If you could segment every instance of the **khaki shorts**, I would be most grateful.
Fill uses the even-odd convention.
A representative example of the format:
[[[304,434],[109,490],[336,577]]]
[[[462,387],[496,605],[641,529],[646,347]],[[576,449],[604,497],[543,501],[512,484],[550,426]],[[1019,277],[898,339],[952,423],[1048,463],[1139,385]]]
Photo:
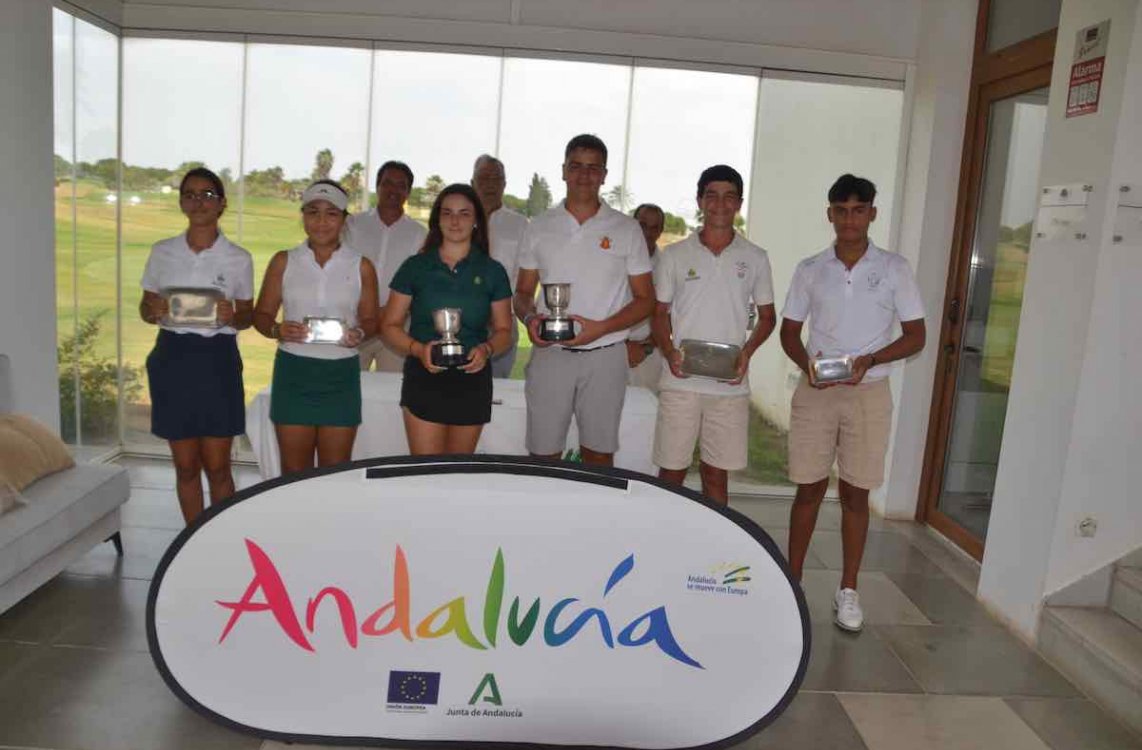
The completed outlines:
[[[891,425],[893,406],[887,379],[852,386],[842,385],[821,389],[813,388],[804,376],[793,394],[789,438],[789,477],[795,484],[811,484],[827,478],[836,459],[840,479],[856,487],[871,490],[882,485],[885,459]]]
[[[525,391],[527,406],[526,447],[530,454],[549,455],[564,452],[572,415],[577,423],[580,446],[601,453],[615,453],[619,447],[619,426],[626,393],[628,365],[625,346],[621,341],[614,345],[586,351],[569,351],[559,347],[534,347],[526,371]]]
[[[720,470],[741,470],[747,467],[747,443],[749,412],[749,396],[716,396],[682,390],[664,389],[658,393],[659,402],[655,432],[653,458],[655,465],[668,470],[681,470],[690,466],[696,441],[700,440],[701,461]]]

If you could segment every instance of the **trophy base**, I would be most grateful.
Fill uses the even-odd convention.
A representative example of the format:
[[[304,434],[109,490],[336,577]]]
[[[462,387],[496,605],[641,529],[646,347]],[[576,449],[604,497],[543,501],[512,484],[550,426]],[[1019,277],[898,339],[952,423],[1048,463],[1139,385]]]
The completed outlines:
[[[539,337],[545,341],[556,342],[569,340],[575,338],[574,325],[572,319],[562,319],[548,318],[541,322],[539,333]]]
[[[438,367],[451,368],[459,367],[467,364],[468,358],[468,354],[461,343],[445,343],[433,346],[430,357],[432,364]]]

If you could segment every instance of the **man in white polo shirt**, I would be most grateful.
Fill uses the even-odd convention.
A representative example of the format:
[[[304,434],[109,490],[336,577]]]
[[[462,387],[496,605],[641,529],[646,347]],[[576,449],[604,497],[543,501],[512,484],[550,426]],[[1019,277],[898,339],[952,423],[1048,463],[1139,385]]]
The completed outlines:
[[[606,205],[598,195],[606,176],[607,148],[595,135],[578,135],[566,146],[562,174],[566,187],[566,199],[531,221],[523,237],[514,302],[516,316],[525,323],[534,348],[526,373],[527,424],[526,447],[532,455],[558,459],[564,452],[571,416],[576,418],[583,462],[609,466],[618,447],[618,431],[627,382],[626,340],[628,329],[648,317],[654,306],[651,266],[639,225],[632,219]],[[536,294],[540,283],[571,283],[569,315],[577,323],[575,337],[555,346],[538,335],[544,315],[536,310]],[[540,311],[547,311],[541,299]]]
[[[629,384],[647,388],[657,393],[662,366],[662,358],[652,335],[649,319],[630,330],[626,344],[629,368],[628,379]],[[646,243],[647,251],[653,267],[658,256],[657,242],[664,230],[665,216],[664,211],[654,203],[642,203],[632,213],[632,217],[638,222]]]
[[[520,242],[528,223],[527,217],[503,206],[506,177],[503,163],[491,155],[483,154],[475,161],[471,185],[478,195],[487,215],[491,256],[503,265],[514,288],[517,274]],[[491,364],[493,377],[506,378],[510,376],[516,358],[519,335],[517,326],[513,323],[511,348],[492,358]]]
[[[691,462],[695,444],[700,439],[700,475],[704,495],[725,506],[728,502],[728,471],[746,468],[750,405],[748,371],[750,358],[772,332],[776,321],[770,264],[766,252],[734,231],[734,221],[743,202],[743,180],[738,172],[725,164],[707,168],[698,179],[697,201],[703,218],[703,228],[660,252],[654,275],[657,303],[652,327],[667,364],[661,374],[653,458],[662,480],[682,485]],[[685,375],[678,345],[685,339],[741,346],[734,380],[724,381]],[[757,308],[758,322],[751,334],[748,330],[750,303]]]
[[[343,239],[346,244],[372,261],[378,276],[378,295],[381,317],[389,295],[389,285],[399,266],[406,258],[418,252],[427,234],[426,228],[406,214],[404,208],[413,184],[413,173],[406,163],[388,160],[379,169],[376,177],[377,209],[355,214],[348,219],[343,230]],[[368,340],[359,347],[361,370],[368,370],[375,360],[377,371],[402,372],[405,357],[387,348],[378,336]]]
[[[920,293],[910,266],[903,256],[877,248],[868,236],[869,225],[876,218],[875,187],[869,180],[845,174],[828,190],[828,217],[834,228],[835,242],[829,247],[797,264],[785,303],[780,338],[785,352],[805,374],[793,395],[789,439],[789,476],[798,486],[791,514],[788,557],[792,574],[798,581],[835,457],[837,463],[842,514],[843,572],[840,586],[835,596],[836,624],[845,631],[860,631],[864,617],[855,588],[868,528],[868,493],[881,484],[893,409],[888,380],[892,363],[921,351],[925,342],[924,312]],[[851,379],[837,384],[816,383],[812,376],[811,357],[855,356]],[[808,346],[802,344],[802,326],[807,319],[810,324]],[[897,320],[903,333],[894,336]]]

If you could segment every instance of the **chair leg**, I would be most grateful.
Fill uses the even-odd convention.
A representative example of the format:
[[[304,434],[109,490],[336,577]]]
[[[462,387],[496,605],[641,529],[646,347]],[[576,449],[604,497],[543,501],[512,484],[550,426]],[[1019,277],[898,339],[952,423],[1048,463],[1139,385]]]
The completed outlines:
[[[120,532],[117,531],[110,537],[106,541],[113,543],[118,557],[123,557],[123,545]]]

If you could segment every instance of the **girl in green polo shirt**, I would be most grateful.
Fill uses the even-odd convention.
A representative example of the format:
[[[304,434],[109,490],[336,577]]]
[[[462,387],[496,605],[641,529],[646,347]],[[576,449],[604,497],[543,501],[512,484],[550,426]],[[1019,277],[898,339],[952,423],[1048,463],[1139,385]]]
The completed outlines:
[[[485,213],[476,192],[466,184],[452,184],[442,191],[431,209],[428,234],[420,251],[403,262],[390,283],[390,292],[379,330],[387,346],[407,354],[403,372],[401,403],[410,453],[414,455],[474,453],[484,424],[491,420],[492,378],[489,359],[511,346],[511,287],[504,267],[490,256]],[[467,363],[455,368],[440,368],[432,363],[432,345],[441,338],[433,322],[433,311],[451,307],[462,311],[458,337],[467,352]],[[410,316],[409,331],[404,330],[405,315]]]

